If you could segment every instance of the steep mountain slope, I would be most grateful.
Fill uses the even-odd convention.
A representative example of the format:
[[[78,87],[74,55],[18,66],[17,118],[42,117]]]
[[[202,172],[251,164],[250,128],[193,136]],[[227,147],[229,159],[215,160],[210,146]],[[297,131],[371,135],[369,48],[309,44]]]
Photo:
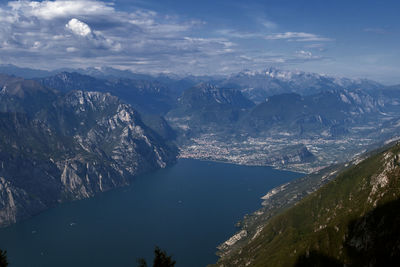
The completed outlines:
[[[400,219],[398,212],[400,195],[400,144],[391,147],[360,162],[355,162],[352,166],[338,174],[336,178],[317,191],[306,197],[294,206],[268,220],[265,226],[252,237],[247,244],[220,259],[217,266],[344,266],[396,266],[400,259],[400,242],[398,226]]]
[[[238,91],[233,89],[221,88],[205,83],[203,83],[184,91],[182,95],[178,100],[177,108],[173,109],[167,114],[167,118],[180,128],[189,128],[195,133],[205,131],[211,127],[213,132],[224,128],[233,126],[254,104],[246,98]]]
[[[209,129],[213,134],[222,129],[228,130],[232,134],[240,135],[249,134],[254,137],[267,136],[277,133],[285,133],[292,136],[322,136],[322,137],[343,135],[349,132],[351,127],[355,127],[359,124],[364,125],[381,120],[385,121],[390,119],[385,112],[395,111],[396,98],[384,97],[384,91],[379,92],[376,97],[362,90],[356,89],[351,90],[343,89],[325,90],[316,94],[302,95],[295,93],[289,93],[273,95],[261,103],[255,105],[237,90],[233,89],[225,89],[209,84],[201,84],[185,91],[178,101],[178,106],[169,112],[167,117],[172,124],[183,129],[189,129],[192,137]]]
[[[180,103],[186,108],[193,108],[195,109],[211,107],[224,105],[239,108],[248,108],[254,106],[254,104],[242,95],[239,91],[230,89],[222,88],[217,87],[211,84],[207,84],[202,83],[185,91],[183,95],[180,99]]]
[[[164,167],[175,160],[176,148],[166,144],[162,138],[146,126],[141,120],[139,114],[128,105],[120,102],[118,98],[105,93],[95,92],[72,91],[64,94],[48,89],[33,81],[27,81],[13,77],[1,76],[0,83],[2,87],[0,94],[0,175],[1,179],[0,196],[0,225],[4,226],[35,214],[60,202],[89,197],[97,193],[128,184],[131,177],[146,171]]]
[[[80,74],[75,72],[71,73],[67,72],[62,72],[52,76],[36,80],[45,86],[64,92],[68,92],[72,90],[95,91],[109,93],[118,97],[123,101],[131,105],[141,113],[143,122],[153,130],[168,143],[175,139],[176,135],[175,131],[169,125],[162,115],[174,107],[178,96],[176,91],[169,89],[169,87],[154,81],[114,78],[107,80]]]
[[[378,101],[368,94],[360,90],[332,90],[305,96],[293,93],[277,95],[269,97],[266,101],[256,106],[243,120],[245,127],[248,132],[267,132],[271,130],[285,132],[296,135],[326,135],[335,136],[340,134],[344,134],[348,131],[348,127],[357,123],[377,120],[377,117],[383,108]]]

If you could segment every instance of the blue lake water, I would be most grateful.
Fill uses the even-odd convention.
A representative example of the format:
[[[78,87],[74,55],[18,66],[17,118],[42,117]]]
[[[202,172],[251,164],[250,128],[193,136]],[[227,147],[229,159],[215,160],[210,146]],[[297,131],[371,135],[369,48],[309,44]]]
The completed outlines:
[[[214,263],[217,259],[215,255],[217,245],[229,238],[237,230],[234,225],[246,214],[253,212],[261,206],[261,198],[268,190],[301,176],[303,174],[277,170],[267,167],[253,167],[194,160],[179,160],[176,165],[135,178],[130,186],[113,190],[99,195],[93,198],[64,204],[43,213],[30,219],[4,229],[0,229],[0,248],[7,250],[11,267],[43,266],[48,267],[82,267],[93,266],[100,267],[121,266],[132,267],[137,266],[136,260],[140,257],[146,258],[148,263],[152,263],[153,251],[156,245],[173,255],[178,267],[188,266],[193,267]]]

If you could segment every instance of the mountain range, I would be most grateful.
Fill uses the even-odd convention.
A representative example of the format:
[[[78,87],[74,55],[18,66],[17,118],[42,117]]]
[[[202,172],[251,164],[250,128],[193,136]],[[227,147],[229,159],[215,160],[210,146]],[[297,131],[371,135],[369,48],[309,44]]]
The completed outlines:
[[[124,102],[131,105],[141,113],[143,121],[167,141],[175,142],[181,150],[180,156],[185,157],[219,160],[244,164],[267,165],[309,172],[316,168],[346,159],[375,143],[380,143],[396,135],[400,100],[400,95],[397,86],[387,86],[368,80],[343,78],[298,71],[291,71],[269,68],[261,72],[245,71],[225,77],[217,76],[202,77],[170,75],[161,74],[156,76],[136,74],[126,70],[122,71],[105,67],[91,69],[80,69],[65,71],[35,79],[44,86],[64,92],[75,90],[108,92],[118,97]],[[33,71],[2,65],[8,72],[29,73]],[[301,151],[307,151],[315,156],[303,159]],[[284,155],[290,155],[290,162],[283,160]],[[268,139],[268,149],[262,144]],[[357,140],[363,140],[364,145],[359,145]],[[244,142],[249,149],[242,148]],[[315,142],[316,137],[322,141]],[[283,147],[283,143],[289,144]]]
[[[32,80],[6,75],[0,76],[1,147],[2,159],[1,219],[3,226],[37,213],[60,202],[92,196],[96,193],[129,183],[130,177],[173,163],[176,157],[205,159],[252,165],[266,165],[309,173],[330,165],[343,163],[364,152],[380,146],[392,138],[397,138],[400,127],[400,91],[398,86],[385,86],[370,80],[356,80],[296,71],[292,72],[270,68],[262,72],[243,72],[229,76],[202,77],[165,75],[151,76],[106,68],[65,70],[56,73],[1,65],[0,69],[7,73],[28,77],[37,74]]]
[[[310,95],[319,93],[323,91],[338,89],[352,89],[375,90],[385,86],[373,81],[364,79],[350,79],[300,71],[281,70],[276,68],[271,67],[261,72],[253,71],[243,71],[239,73],[231,75],[219,83],[221,85],[235,87],[241,90],[248,98],[257,103],[262,102],[268,97],[274,95],[286,93],[296,93],[302,95]]]

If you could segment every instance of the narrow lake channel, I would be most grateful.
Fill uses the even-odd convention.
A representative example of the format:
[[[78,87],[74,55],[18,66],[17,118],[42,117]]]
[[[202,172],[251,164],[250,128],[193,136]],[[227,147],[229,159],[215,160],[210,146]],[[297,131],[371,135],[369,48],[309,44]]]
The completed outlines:
[[[261,205],[261,197],[274,187],[302,176],[300,173],[276,170],[269,167],[252,167],[195,160],[180,160],[174,166],[137,177],[130,186],[113,190],[99,195],[93,198],[61,205],[30,219],[4,229],[0,229],[0,249],[7,249],[10,267],[87,267],[91,266],[102,267],[135,267],[137,258],[146,258],[148,263],[152,263],[153,251],[156,245],[165,250],[177,261],[176,267],[197,267],[216,262],[216,247],[236,232],[235,223],[243,218],[245,214],[255,212]]]

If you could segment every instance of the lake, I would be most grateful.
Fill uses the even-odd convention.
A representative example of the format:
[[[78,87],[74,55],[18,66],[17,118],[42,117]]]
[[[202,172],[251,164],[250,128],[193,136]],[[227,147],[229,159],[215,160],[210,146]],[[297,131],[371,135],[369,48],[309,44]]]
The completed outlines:
[[[0,248],[7,250],[11,267],[43,266],[48,267],[84,267],[137,266],[137,258],[144,257],[152,267],[153,250],[156,245],[173,255],[177,267],[191,266],[206,266],[217,261],[216,246],[223,242],[238,230],[234,225],[247,213],[251,213],[261,207],[261,197],[274,187],[303,175],[298,173],[276,170],[269,167],[252,167],[221,163],[181,159],[174,166],[136,177],[130,186],[103,193],[93,198],[60,205],[28,220],[0,230]]]

